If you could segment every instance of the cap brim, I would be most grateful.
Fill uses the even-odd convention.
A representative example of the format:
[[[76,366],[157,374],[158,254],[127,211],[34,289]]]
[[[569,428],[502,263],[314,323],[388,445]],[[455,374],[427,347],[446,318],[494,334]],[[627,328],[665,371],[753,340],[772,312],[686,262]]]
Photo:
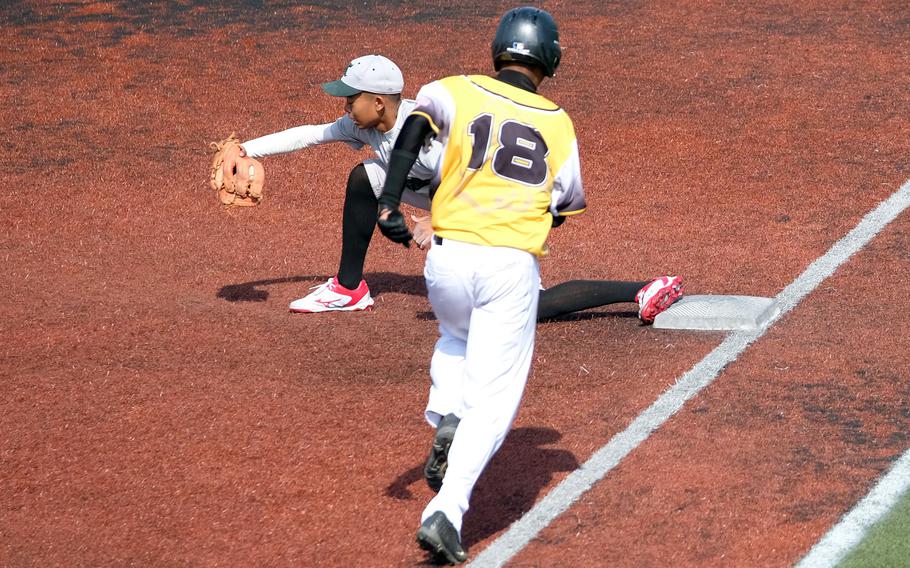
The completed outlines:
[[[346,97],[355,95],[361,92],[360,90],[350,86],[340,80],[335,81],[322,84],[322,89],[328,94],[332,96]]]

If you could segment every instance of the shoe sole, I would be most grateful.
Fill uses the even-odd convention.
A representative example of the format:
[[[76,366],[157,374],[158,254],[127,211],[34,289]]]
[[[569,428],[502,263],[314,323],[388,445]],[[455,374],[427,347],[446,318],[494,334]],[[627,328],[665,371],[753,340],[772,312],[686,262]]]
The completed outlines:
[[[420,547],[431,555],[436,563],[444,563],[450,565],[455,565],[461,562],[448,551],[437,536],[423,527],[418,530],[417,541]]]
[[[289,311],[293,313],[320,313],[334,311],[370,311],[374,304],[374,302],[371,297],[368,302],[364,304],[362,300],[356,304],[350,306],[338,307],[324,307],[312,309],[304,308],[294,308],[289,306]]]
[[[443,445],[439,445],[438,441],[433,444],[430,455],[424,469],[424,473],[427,483],[432,490],[437,493],[440,491],[447,468],[447,456],[451,443],[451,439]]]
[[[660,294],[654,296],[642,312],[641,319],[646,323],[652,323],[657,316],[664,311],[678,299],[682,295],[684,286],[681,284],[668,288]]]
[[[436,493],[440,491],[447,469],[447,459],[450,448],[454,438],[458,423],[456,421],[455,428],[450,428],[443,432],[438,432],[434,441],[424,469],[424,476],[429,487]]]
[[[363,307],[355,306],[335,308],[319,309],[312,310],[299,308],[289,308],[289,312],[294,313],[321,313],[339,311],[371,311],[372,307],[372,304]]]

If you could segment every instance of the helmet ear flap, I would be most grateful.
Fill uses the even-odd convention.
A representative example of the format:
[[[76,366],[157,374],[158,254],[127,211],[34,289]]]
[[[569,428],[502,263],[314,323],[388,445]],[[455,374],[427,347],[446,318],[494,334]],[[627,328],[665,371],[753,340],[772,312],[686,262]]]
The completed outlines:
[[[553,77],[561,59],[558,29],[555,21],[549,13],[541,9],[533,7],[523,7],[510,10],[500,20],[492,45],[493,67],[498,71],[505,62],[514,61],[537,66],[543,70],[546,76]]]
[[[548,76],[552,77],[555,76],[555,72],[558,67],[561,60],[561,48],[559,54],[556,55],[555,60],[553,64],[553,70],[551,74]]]

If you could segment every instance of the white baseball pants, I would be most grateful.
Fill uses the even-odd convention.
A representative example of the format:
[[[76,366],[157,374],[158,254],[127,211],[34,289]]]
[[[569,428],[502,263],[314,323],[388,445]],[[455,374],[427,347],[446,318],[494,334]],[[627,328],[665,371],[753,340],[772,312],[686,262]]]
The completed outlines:
[[[433,244],[428,253],[424,271],[429,297],[439,324],[440,337],[435,347],[430,370],[432,381],[426,415],[428,422],[435,427],[443,415],[454,413],[461,419],[448,455],[448,466],[441,490],[423,512],[421,522],[436,511],[442,511],[460,533],[463,515],[468,509],[473,487],[491,458],[504,441],[520,404],[532,360],[534,346],[540,278],[537,258],[528,252],[512,248],[483,246],[445,239],[441,244]]]

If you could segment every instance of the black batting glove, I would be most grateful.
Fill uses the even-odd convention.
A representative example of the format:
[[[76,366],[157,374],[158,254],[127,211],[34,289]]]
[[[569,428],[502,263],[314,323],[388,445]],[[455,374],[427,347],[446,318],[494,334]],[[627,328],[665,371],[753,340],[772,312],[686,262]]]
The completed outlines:
[[[402,244],[406,247],[409,247],[413,236],[406,223],[403,215],[397,208],[391,209],[386,206],[381,206],[377,222],[380,230],[383,235],[394,242]]]

